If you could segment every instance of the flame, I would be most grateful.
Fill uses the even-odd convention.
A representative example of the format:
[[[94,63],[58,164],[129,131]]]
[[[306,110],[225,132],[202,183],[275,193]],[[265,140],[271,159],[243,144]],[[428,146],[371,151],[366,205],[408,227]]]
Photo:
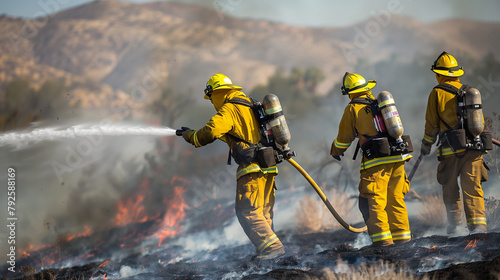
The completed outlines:
[[[189,180],[174,175],[170,180],[166,182],[169,192],[163,199],[163,203],[167,206],[166,212],[160,212],[152,215],[147,203],[154,195],[150,188],[152,181],[151,177],[144,178],[133,192],[123,196],[116,204],[117,212],[110,224],[116,226],[124,226],[133,223],[141,223],[156,220],[157,227],[142,230],[138,227],[131,227],[121,236],[116,241],[116,246],[120,248],[132,248],[145,238],[151,237],[158,238],[158,245],[160,246],[166,238],[171,237],[177,234],[181,231],[186,212],[189,207],[184,200],[185,187],[190,184]],[[82,255],[69,255],[63,248],[70,245],[65,243],[71,242],[72,247],[78,238],[85,238],[93,235],[94,231],[89,225],[85,225],[80,233],[70,233],[60,236],[56,243],[41,245],[31,245],[24,250],[20,250],[20,256],[27,259],[40,267],[52,266],[64,260],[66,265],[76,263],[81,263],[100,255],[99,246],[91,250],[86,250]],[[109,265],[110,261],[106,260],[99,265],[100,268]],[[100,241],[95,240],[95,245],[107,242],[101,239]],[[219,210],[222,205],[217,205],[214,209]]]
[[[155,234],[159,241],[158,246],[162,246],[161,245],[165,238],[173,236],[177,234],[182,227],[180,223],[184,218],[186,214],[184,209],[187,209],[187,205],[185,202],[183,195],[186,191],[185,192],[184,186],[190,183],[189,181],[183,178],[176,176],[174,176],[170,182],[174,189],[173,197],[164,202],[168,207],[159,230]]]
[[[100,268],[104,267],[111,261],[107,260],[106,261],[99,265],[99,269]]]
[[[435,245],[431,247],[427,249],[426,248],[426,252],[429,252],[433,250],[437,249],[436,245]]]
[[[41,266],[52,265],[56,263],[60,258],[61,251],[56,242],[52,244],[48,244],[35,246],[34,244],[30,244],[28,248],[21,250],[21,254],[23,258],[27,258],[31,257],[34,252],[39,252],[43,250],[50,249],[50,251],[44,253],[44,256],[40,255],[39,258]],[[93,234],[93,230],[89,226],[85,225],[82,233],[76,234],[68,235],[61,238],[59,241],[68,242],[74,239],[83,237],[87,237]]]
[[[65,238],[63,239],[68,242],[76,238],[85,237],[87,237],[93,234],[93,230],[91,229],[86,225],[84,227],[84,232],[81,232],[83,233],[68,236]]]
[[[475,248],[476,246],[477,240],[470,240],[472,241],[468,241],[470,242],[466,245],[465,250],[472,248]]]
[[[32,244],[30,244],[30,245],[27,249],[21,250],[22,252],[23,258],[26,258],[31,256],[31,253],[28,252],[33,252],[41,250],[55,246],[55,244],[42,245],[36,246]]]
[[[145,200],[147,194],[148,196],[151,192],[149,189],[150,182],[149,178],[144,178],[141,183],[137,191],[132,194],[133,195],[123,196],[121,200],[117,202],[117,206],[118,212],[113,222],[114,226],[124,226],[131,223],[142,223],[151,220],[156,219],[160,215],[159,213],[153,217],[149,217],[147,213],[146,214],[146,209],[143,203]]]

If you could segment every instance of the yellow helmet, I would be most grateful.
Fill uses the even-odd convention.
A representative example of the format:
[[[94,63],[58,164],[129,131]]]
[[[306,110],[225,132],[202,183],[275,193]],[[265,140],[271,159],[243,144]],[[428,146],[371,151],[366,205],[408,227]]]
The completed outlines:
[[[231,80],[225,75],[220,73],[214,75],[207,81],[205,91],[204,89],[205,94],[204,98],[206,99],[210,99],[212,94],[215,90],[226,89],[233,89],[240,90],[243,88],[241,87],[235,86],[233,85]]]
[[[456,59],[451,55],[443,51],[435,61],[431,68],[432,71],[438,74],[450,77],[459,77],[463,75],[464,73],[462,67],[458,66],[458,63]]]
[[[362,92],[365,91],[372,89],[376,85],[376,81],[372,80],[366,81],[365,78],[358,74],[346,72],[343,78],[343,86],[341,87],[342,91],[342,94],[345,95]]]

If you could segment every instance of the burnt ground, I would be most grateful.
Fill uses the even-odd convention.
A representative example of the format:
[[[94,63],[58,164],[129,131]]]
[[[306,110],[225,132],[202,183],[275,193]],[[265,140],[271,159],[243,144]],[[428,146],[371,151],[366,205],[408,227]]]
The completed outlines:
[[[229,240],[234,234],[227,232],[235,219],[233,203],[211,200],[205,209],[187,212],[181,232],[159,243],[154,237],[162,218],[140,223],[134,223],[75,238],[62,238],[57,242],[27,254],[16,262],[17,273],[6,274],[7,266],[0,267],[0,279],[49,279],[53,280],[80,279],[264,279],[332,279],[330,274],[351,276],[362,268],[370,268],[381,273],[400,270],[418,279],[427,276],[431,279],[499,279],[500,271],[500,231],[497,227],[487,234],[465,235],[453,237],[443,236],[444,228],[430,228],[421,224],[418,219],[410,217],[413,240],[408,243],[381,248],[368,247],[370,242],[367,233],[355,234],[342,228],[326,232],[303,234],[289,230],[277,232],[285,247],[286,255],[276,260],[259,263],[254,262],[255,249],[245,237],[239,242]]]
[[[252,262],[253,248],[248,244],[228,247],[220,246],[213,250],[201,251],[194,255],[188,256],[181,253],[184,248],[175,246],[148,252],[141,250],[124,251],[120,254],[107,254],[106,249],[102,252],[100,261],[90,261],[84,265],[47,269],[34,273],[24,272],[24,278],[19,274],[15,277],[6,279],[308,279],[325,278],[325,269],[338,274],[350,274],[348,268],[355,268],[363,265],[376,267],[382,261],[392,265],[396,269],[402,269],[418,279],[424,276],[434,279],[497,279],[500,274],[500,233],[496,232],[492,233],[450,237],[436,235],[424,237],[419,237],[423,232],[414,231],[415,238],[408,243],[382,248],[364,247],[360,249],[354,248],[358,234],[350,233],[342,228],[331,232],[304,234],[278,232],[286,248],[286,255],[277,260],[259,263]]]

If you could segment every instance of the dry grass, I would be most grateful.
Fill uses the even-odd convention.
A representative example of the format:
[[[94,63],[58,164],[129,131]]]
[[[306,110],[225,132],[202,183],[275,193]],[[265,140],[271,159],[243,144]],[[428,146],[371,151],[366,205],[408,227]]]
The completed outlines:
[[[323,226],[322,223],[323,217],[318,203],[322,203],[319,200],[309,195],[307,195],[301,199],[299,206],[295,211],[295,221],[301,232],[307,233],[320,231]]]
[[[334,229],[342,227],[335,219],[324,204],[322,200],[317,196],[306,195],[299,201],[299,206],[295,211],[295,221],[298,227],[298,230],[303,233],[311,233]],[[350,200],[350,195],[344,192],[334,189],[324,193],[330,201],[330,202],[340,216],[349,222],[351,222],[350,218],[353,211],[353,201]]]
[[[362,280],[370,280],[374,279],[381,280],[415,280],[413,279],[425,280],[430,278],[424,277],[416,277],[404,267],[399,267],[393,264],[383,261],[376,261],[378,262],[364,263],[356,267],[340,262],[334,270],[333,272],[329,267],[322,270],[322,275],[318,278],[314,277],[308,278],[312,280],[320,279],[325,280],[347,280],[351,279]]]
[[[72,276],[70,272],[68,271],[66,272],[67,276],[60,276],[60,274],[58,278],[58,273],[54,270],[50,269],[45,271],[41,271],[37,273],[36,274],[36,269],[33,268],[29,266],[25,266],[21,267],[22,276],[21,280],[53,280],[57,279],[74,280],[86,280],[82,272],[80,276]],[[3,280],[7,278],[2,278],[1,280]],[[106,274],[104,274],[104,277],[106,277]],[[108,278],[103,278],[106,279]]]
[[[422,199],[422,205],[418,215],[417,214],[417,219],[424,224],[428,226],[435,227],[444,227],[447,223],[446,212],[444,203],[441,194],[434,194],[432,195],[424,196]],[[489,231],[496,230],[500,229],[500,200],[493,198],[485,198],[485,212]]]
[[[46,280],[55,280],[56,278],[56,274],[54,271],[50,271],[50,270],[46,272],[42,272],[35,274],[25,274],[22,276],[22,280]],[[78,280],[80,279],[72,278],[66,278],[69,280]]]
[[[446,209],[443,201],[442,194],[432,194],[434,195],[429,195],[422,197],[422,206],[417,217],[419,221],[428,226],[437,227],[441,227],[446,226],[447,222],[447,218]]]

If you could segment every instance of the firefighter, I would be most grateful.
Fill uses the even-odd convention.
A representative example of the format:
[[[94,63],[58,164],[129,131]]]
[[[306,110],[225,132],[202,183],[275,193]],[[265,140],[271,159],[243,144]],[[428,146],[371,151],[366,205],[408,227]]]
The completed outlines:
[[[233,85],[231,80],[223,74],[219,73],[212,76],[206,84],[204,98],[211,101],[217,113],[208,121],[204,127],[198,130],[188,130],[183,132],[183,138],[197,148],[214,142],[217,138],[227,143],[234,158],[238,165],[236,175],[237,185],[235,205],[237,218],[244,231],[257,250],[256,260],[263,260],[275,258],[285,253],[283,246],[273,229],[273,208],[275,201],[275,177],[278,172],[276,165],[266,168],[261,168],[253,159],[245,159],[245,151],[251,149],[250,145],[259,142],[261,137],[259,130],[258,121],[254,115],[251,107],[233,103],[227,101],[236,97],[250,101],[238,86]]]
[[[440,135],[439,147],[437,152],[439,163],[437,171],[437,180],[442,185],[443,199],[446,209],[448,222],[447,233],[452,235],[456,233],[462,222],[461,200],[464,201],[464,209],[468,228],[470,233],[485,233],[487,227],[483,194],[481,186],[482,175],[485,174],[481,150],[473,149],[457,148],[449,144],[454,141],[457,129],[463,125],[459,121],[457,94],[438,87],[445,85],[459,89],[463,86],[458,77],[462,76],[464,72],[454,57],[443,51],[435,61],[431,68],[440,86],[436,87],[431,91],[428,100],[425,118],[425,132],[421,147],[421,155],[429,155],[432,146]],[[462,199],[460,195],[460,188],[457,179],[460,175],[460,185],[462,189]]]
[[[330,153],[335,159],[340,161],[344,153],[355,139],[359,137],[358,144],[362,147],[363,155],[360,172],[359,195],[359,208],[364,218],[373,247],[385,246],[407,242],[411,240],[411,234],[404,196],[409,190],[409,183],[404,168],[404,162],[413,157],[406,153],[394,155],[380,156],[373,157],[373,152],[368,148],[380,135],[374,124],[373,106],[371,106],[375,100],[370,90],[377,84],[374,80],[366,81],[361,75],[353,73],[346,73],[343,78],[342,94],[350,97],[351,101],[347,106],[340,122],[338,134],[332,144]]]

